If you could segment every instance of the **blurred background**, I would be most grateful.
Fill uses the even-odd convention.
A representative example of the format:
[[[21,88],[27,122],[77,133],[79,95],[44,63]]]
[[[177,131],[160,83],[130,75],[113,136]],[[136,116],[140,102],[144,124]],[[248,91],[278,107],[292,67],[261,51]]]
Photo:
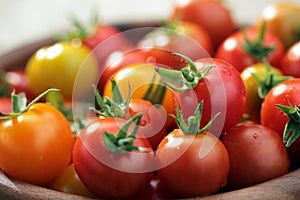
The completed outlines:
[[[0,55],[9,52],[16,48],[23,46],[52,35],[57,32],[70,27],[70,17],[75,16],[83,22],[88,22],[92,10],[96,10],[99,14],[100,20],[105,23],[117,24],[128,23],[146,22],[157,21],[167,16],[170,12],[174,0],[88,0],[5,0],[0,0]],[[234,0],[224,0],[225,3],[232,12],[237,22],[244,24],[250,24],[254,22],[261,11],[265,6],[274,2],[284,1],[286,0],[254,0],[250,1]],[[300,3],[300,0],[287,0],[290,2],[296,2]]]

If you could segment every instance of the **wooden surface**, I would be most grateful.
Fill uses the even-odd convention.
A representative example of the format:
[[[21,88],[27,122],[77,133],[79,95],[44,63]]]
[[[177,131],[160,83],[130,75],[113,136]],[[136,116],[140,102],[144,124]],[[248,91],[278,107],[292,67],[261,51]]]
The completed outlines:
[[[229,192],[206,196],[204,197],[192,198],[189,200],[230,200],[234,199],[239,200],[244,200],[248,199],[255,200],[300,200],[300,168],[283,176],[254,186],[242,189]],[[9,178],[0,171],[0,199],[11,200],[68,200],[72,199],[77,200],[88,200],[92,198],[88,198],[76,195],[67,194],[60,192],[25,183],[21,181]]]

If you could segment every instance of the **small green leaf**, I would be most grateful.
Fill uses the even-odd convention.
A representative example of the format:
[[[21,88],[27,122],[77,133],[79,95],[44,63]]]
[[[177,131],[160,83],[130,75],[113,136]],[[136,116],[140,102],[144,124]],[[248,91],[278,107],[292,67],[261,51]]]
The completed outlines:
[[[288,116],[290,117],[290,118],[286,124],[285,127],[283,135],[283,141],[285,145],[287,148],[291,146],[296,140],[300,135],[300,106],[293,107],[292,105],[288,106],[284,106],[279,104],[276,104],[277,107]]]

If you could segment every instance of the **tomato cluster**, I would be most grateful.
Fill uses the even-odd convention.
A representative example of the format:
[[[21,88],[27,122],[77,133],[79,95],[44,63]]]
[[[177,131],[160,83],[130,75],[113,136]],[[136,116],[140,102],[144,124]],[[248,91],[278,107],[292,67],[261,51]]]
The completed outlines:
[[[26,182],[73,194],[106,199],[156,199],[189,198],[247,187],[281,176],[300,166],[300,59],[299,29],[300,25],[299,6],[281,3],[265,9],[255,25],[239,28],[229,10],[220,1],[204,0],[191,0],[184,4],[176,2],[170,15],[163,25],[121,33],[117,28],[111,25],[97,24],[87,30],[75,19],[76,29],[63,40],[37,50],[27,62],[23,70],[3,71],[0,82],[0,168],[6,174]],[[273,9],[273,20],[267,14]],[[283,27],[287,33],[282,33]]]

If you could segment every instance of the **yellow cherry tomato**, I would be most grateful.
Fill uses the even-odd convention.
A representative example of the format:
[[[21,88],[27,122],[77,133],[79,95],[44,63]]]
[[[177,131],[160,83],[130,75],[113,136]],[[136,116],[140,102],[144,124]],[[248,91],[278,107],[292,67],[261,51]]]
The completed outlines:
[[[39,94],[49,88],[56,88],[61,90],[61,92],[65,99],[72,99],[73,87],[76,80],[80,86],[76,92],[83,96],[86,92],[91,89],[97,77],[97,62],[93,54],[90,54],[90,50],[79,41],[67,41],[53,44],[53,45],[41,48],[34,53],[27,63],[26,68],[26,74],[28,78],[30,88],[35,95]],[[78,72],[81,72],[80,76],[78,76]]]
[[[261,24],[265,23],[267,28],[267,30],[269,30],[275,34],[281,39],[285,46],[287,48],[300,39],[300,34],[299,36],[300,30],[300,4],[291,3],[283,2],[278,2],[280,3],[275,3],[268,6],[264,8],[261,14],[259,17],[257,22],[258,26],[261,26]]]
[[[259,117],[260,109],[262,101],[262,98],[259,97],[258,92],[259,83],[254,76],[255,75],[261,80],[266,80],[266,79],[268,75],[266,66],[262,63],[258,63],[247,67],[241,72],[241,76],[245,86],[246,92],[246,105],[244,113],[250,118],[247,119],[257,122],[259,122]],[[271,71],[275,73],[277,75],[282,75],[282,73],[279,69],[272,66],[270,66]]]
[[[75,194],[88,197],[95,197],[84,185],[79,178],[75,170],[74,165],[72,162],[65,170],[62,171],[62,172],[53,182],[51,186],[52,189],[63,192],[71,194]]]

